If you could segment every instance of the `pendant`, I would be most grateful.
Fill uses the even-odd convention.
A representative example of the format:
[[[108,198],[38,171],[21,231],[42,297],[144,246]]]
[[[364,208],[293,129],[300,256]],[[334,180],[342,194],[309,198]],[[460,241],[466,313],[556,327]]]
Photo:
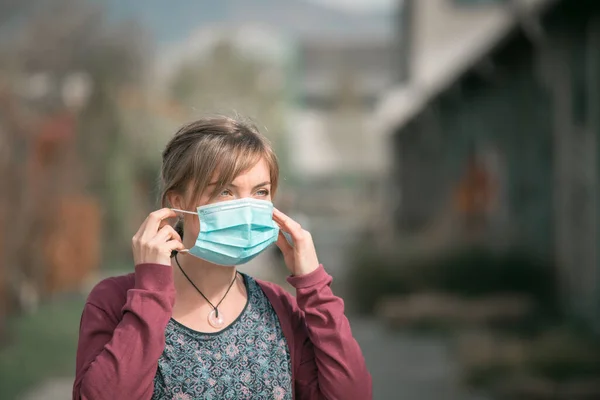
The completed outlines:
[[[222,328],[224,325],[224,320],[222,316],[222,313],[216,311],[218,310],[214,309],[208,314],[208,321],[211,326],[216,329]]]

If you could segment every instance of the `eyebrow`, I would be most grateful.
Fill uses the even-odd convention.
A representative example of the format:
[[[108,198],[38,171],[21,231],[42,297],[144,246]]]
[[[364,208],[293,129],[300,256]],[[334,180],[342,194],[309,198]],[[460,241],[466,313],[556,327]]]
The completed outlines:
[[[260,187],[271,185],[271,182],[269,181],[265,181],[254,186],[252,190],[258,189]],[[232,187],[237,188],[238,186],[232,183],[231,183],[227,185]],[[212,182],[214,183],[209,183],[208,186],[213,186],[217,185],[217,182]]]

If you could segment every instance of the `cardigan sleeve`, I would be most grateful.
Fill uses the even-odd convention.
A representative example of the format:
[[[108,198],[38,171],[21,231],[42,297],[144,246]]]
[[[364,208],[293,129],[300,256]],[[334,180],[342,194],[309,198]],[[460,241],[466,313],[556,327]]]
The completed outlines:
[[[151,399],[154,391],[153,382],[157,370],[158,360],[164,348],[165,341],[164,330],[171,316],[175,295],[171,266],[151,264],[136,265],[135,284],[125,294],[115,280],[120,278],[107,279],[101,282],[92,290],[84,307],[81,320],[76,363],[76,376],[73,389],[73,400],[110,400]]]
[[[313,376],[298,376],[298,381],[307,382],[307,387],[300,388],[301,398],[312,399],[318,398],[327,399],[356,399],[367,400],[372,399],[372,381],[361,350],[351,331],[350,323],[344,313],[344,304],[342,299],[334,295],[330,287],[333,278],[324,270],[322,265],[317,270],[307,275],[297,277],[293,276],[288,278],[288,282],[296,289],[296,297],[298,306],[303,313],[304,321],[309,341],[313,348],[315,368],[307,368],[302,370]]]

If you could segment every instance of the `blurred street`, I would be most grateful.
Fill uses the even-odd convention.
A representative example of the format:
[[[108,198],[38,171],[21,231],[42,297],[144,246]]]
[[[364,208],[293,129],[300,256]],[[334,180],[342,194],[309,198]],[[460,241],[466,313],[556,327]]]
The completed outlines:
[[[156,0],[24,0],[0,2],[0,400],[70,399],[81,313],[87,294],[100,279],[133,271],[131,239],[149,213],[161,207],[159,178],[164,147],[182,125],[215,114],[250,120],[272,145],[280,164],[275,206],[312,233],[319,260],[334,278],[333,290],[344,298],[351,324],[372,374],[376,400],[597,400],[600,396],[600,5],[597,0],[182,0],[172,3]],[[239,270],[290,289],[282,258],[274,247]]]

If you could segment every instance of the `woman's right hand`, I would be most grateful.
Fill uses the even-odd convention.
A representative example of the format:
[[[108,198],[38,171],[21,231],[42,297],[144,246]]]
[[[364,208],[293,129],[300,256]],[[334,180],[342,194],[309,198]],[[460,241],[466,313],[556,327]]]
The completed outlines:
[[[168,208],[164,208],[151,213],[142,224],[132,240],[132,245],[134,261],[135,265],[146,263],[169,265],[171,264],[170,257],[173,250],[184,250],[181,237],[172,226],[164,223],[164,219],[178,216],[174,211]]]

